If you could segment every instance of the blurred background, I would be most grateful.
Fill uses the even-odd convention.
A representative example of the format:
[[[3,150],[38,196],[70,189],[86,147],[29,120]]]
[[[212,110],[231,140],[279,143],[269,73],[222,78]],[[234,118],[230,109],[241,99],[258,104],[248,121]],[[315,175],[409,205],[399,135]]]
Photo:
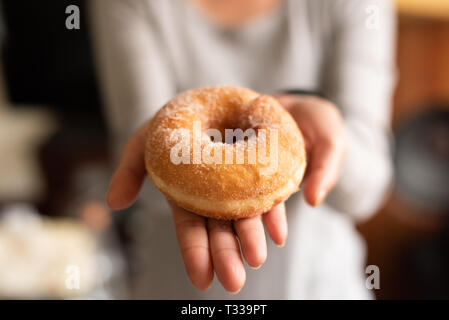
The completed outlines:
[[[90,42],[86,2],[81,0],[47,0],[43,1],[1,0],[0,5],[0,38],[1,50],[0,73],[0,298],[54,297],[59,298],[104,298],[127,297],[127,277],[133,272],[133,266],[126,263],[131,229],[125,212],[111,214],[103,205],[111,168],[108,138],[102,113],[102,104],[97,87]],[[424,298],[449,298],[449,172],[449,0],[396,0],[398,20],[397,61],[399,77],[393,104],[393,117],[395,180],[393,191],[376,216],[357,227],[369,246],[367,264],[378,265],[381,271],[380,289],[375,292],[377,299]],[[68,5],[77,5],[81,11],[81,26],[79,30],[65,29],[66,9]]]

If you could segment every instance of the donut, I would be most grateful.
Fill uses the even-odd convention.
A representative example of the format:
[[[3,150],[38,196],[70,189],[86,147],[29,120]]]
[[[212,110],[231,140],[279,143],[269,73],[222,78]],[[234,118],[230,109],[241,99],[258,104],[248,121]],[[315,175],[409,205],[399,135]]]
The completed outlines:
[[[145,164],[148,175],[156,187],[170,200],[187,210],[206,217],[229,220],[233,220],[262,214],[288,198],[292,194],[299,190],[306,166],[305,142],[295,121],[276,99],[270,96],[260,94],[250,89],[233,86],[214,86],[189,90],[181,93],[163,106],[149,122],[146,130]]]

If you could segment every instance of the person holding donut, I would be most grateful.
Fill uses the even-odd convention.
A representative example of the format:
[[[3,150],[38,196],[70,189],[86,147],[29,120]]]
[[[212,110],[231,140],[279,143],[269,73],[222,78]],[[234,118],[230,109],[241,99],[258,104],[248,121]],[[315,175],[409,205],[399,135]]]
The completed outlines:
[[[155,299],[369,299],[375,295],[366,288],[364,268],[365,247],[355,228],[355,222],[367,219],[378,209],[388,189],[392,173],[389,150],[390,101],[394,85],[394,59],[395,23],[393,5],[387,0],[93,0],[91,4],[91,17],[98,69],[106,106],[106,113],[118,162],[107,196],[107,204],[113,211],[128,208],[137,200],[131,219],[134,236],[132,258],[135,271],[131,286],[131,298]],[[192,123],[194,119],[219,129],[280,127],[279,141],[282,154],[277,180],[261,178],[258,167],[212,171],[205,165],[202,170],[176,171],[179,167],[159,161],[168,159],[169,134],[164,129]],[[238,142],[223,147],[238,148]]]

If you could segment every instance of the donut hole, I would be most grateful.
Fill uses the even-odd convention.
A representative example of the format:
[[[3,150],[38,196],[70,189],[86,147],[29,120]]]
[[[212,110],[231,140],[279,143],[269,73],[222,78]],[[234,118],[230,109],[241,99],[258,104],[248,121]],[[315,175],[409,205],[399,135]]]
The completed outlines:
[[[208,128],[205,132],[209,137],[212,142],[219,143],[234,144],[240,141],[248,141],[251,137],[256,136],[257,138],[257,129],[250,127],[246,125],[241,125],[241,123],[234,122],[230,121],[216,121],[209,123]]]

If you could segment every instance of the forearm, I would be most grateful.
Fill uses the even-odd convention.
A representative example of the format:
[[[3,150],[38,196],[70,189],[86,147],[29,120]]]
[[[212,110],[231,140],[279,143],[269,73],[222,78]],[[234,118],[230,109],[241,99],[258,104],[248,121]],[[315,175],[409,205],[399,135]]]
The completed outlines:
[[[345,159],[343,163],[338,182],[327,198],[327,202],[336,209],[351,216],[357,220],[363,220],[368,218],[378,209],[390,186],[392,175],[392,168],[389,141],[384,129],[371,129],[364,127],[364,125],[350,119],[345,119],[345,132],[347,143],[347,149]]]
[[[156,34],[157,32],[150,23],[145,6],[146,2],[127,0],[92,0],[90,4],[91,14],[92,35],[96,56],[97,68],[105,105],[106,116],[114,145],[114,149],[119,150],[134,130],[149,118],[167,101],[174,95],[174,85],[171,71]]]
[[[333,32],[334,41],[325,68],[324,94],[340,108],[344,119],[347,143],[347,151],[338,182],[328,199],[328,203],[340,211],[348,214],[357,219],[365,219],[375,213],[388,189],[392,174],[392,168],[390,150],[390,127],[391,101],[395,80],[395,19],[392,1],[384,0],[375,2],[380,21],[377,30],[367,26],[367,20],[370,16],[367,12],[368,3],[356,0],[346,0],[339,3],[333,2],[338,25]]]

